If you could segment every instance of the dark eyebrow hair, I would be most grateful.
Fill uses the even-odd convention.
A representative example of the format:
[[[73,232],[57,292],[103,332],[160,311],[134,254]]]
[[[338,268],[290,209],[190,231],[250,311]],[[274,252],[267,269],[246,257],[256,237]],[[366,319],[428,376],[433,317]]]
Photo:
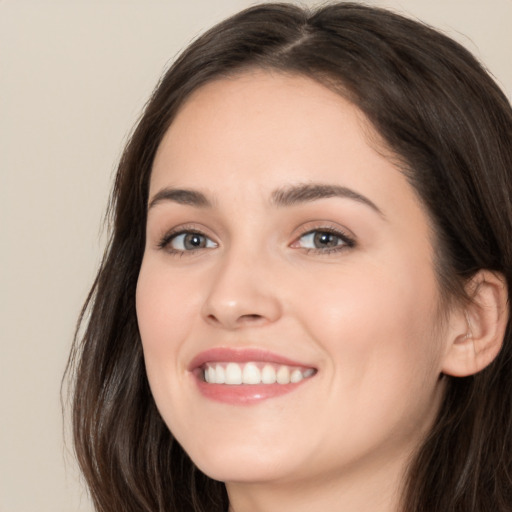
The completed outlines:
[[[273,192],[271,200],[272,204],[279,206],[290,206],[301,203],[308,202],[331,197],[338,197],[351,199],[366,205],[373,209],[383,217],[384,215],[377,205],[368,198],[349,188],[342,186],[330,184],[312,183],[306,183],[279,189]]]
[[[351,199],[366,205],[371,208],[384,218],[384,214],[371,200],[349,188],[337,185],[329,184],[308,183],[304,184],[300,184],[274,190],[271,196],[271,204],[280,207],[284,207],[331,197],[338,197]],[[156,205],[164,201],[171,201],[180,204],[203,208],[212,208],[212,203],[203,193],[196,190],[186,189],[176,189],[167,187],[158,191],[152,198],[148,206],[148,211]]]
[[[203,208],[208,208],[212,206],[212,204],[203,193],[193,190],[185,189],[163,188],[155,194],[149,203],[148,207],[148,211],[156,205],[164,201],[172,201],[180,204],[193,206]]]

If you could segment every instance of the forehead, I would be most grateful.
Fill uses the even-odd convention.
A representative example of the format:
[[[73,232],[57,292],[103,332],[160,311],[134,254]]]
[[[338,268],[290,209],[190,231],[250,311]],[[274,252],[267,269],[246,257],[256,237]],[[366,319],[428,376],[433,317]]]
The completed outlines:
[[[380,154],[371,148],[379,138],[361,111],[343,97],[315,81],[304,76],[260,71],[250,71],[231,78],[213,81],[196,90],[182,106],[162,141],[154,161],[152,189],[164,174],[166,179],[192,179],[200,171],[204,178],[212,177],[221,170],[236,179],[250,169],[252,180],[257,179],[256,169],[267,170],[269,179],[278,170],[300,172],[301,168],[319,173],[332,165],[334,158],[341,174],[344,169],[361,167],[362,158],[349,158],[358,154],[374,160],[373,165],[382,160]]]
[[[428,224],[427,213],[413,188],[394,162],[381,139],[360,109],[339,94],[312,79],[303,76],[256,70],[209,83],[196,90],[182,106],[159,146],[154,162],[150,185],[150,197],[164,187],[198,188],[214,199],[223,197],[244,209],[248,200],[256,197],[267,201],[272,192],[289,185],[317,182],[348,187],[372,200],[384,213],[401,219],[413,217]]]

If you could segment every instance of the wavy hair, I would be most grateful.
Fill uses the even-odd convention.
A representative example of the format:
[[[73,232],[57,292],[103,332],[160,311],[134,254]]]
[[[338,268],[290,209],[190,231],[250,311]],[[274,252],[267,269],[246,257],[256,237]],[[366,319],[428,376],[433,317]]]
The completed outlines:
[[[147,382],[135,309],[135,290],[144,250],[148,189],[153,159],[162,137],[191,93],[205,83],[256,67],[307,76],[333,89],[356,105],[369,119],[416,190],[430,216],[436,235],[436,269],[444,296],[461,299],[465,283],[481,268],[501,273],[512,291],[512,109],[507,99],[483,67],[465,48],[430,27],[388,11],[353,3],[337,3],[310,10],[287,4],[263,4],[247,9],[215,26],[190,45],[166,72],[151,97],[121,157],[109,208],[111,233],[102,263],[81,314],[67,371],[71,386],[73,434],[76,454],[98,512],[158,512],[181,511],[226,512],[228,504],[225,486],[201,473],[173,437],[157,411]],[[493,363],[479,374],[464,378],[447,377],[446,394],[434,426],[409,468],[403,496],[403,512],[510,512],[512,508],[512,335],[508,324],[502,350]]]

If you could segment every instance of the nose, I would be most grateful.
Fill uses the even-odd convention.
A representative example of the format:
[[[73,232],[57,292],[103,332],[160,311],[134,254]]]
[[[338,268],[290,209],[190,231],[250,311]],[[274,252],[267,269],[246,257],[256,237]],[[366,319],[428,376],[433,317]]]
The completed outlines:
[[[235,330],[251,326],[262,326],[274,322],[279,319],[282,313],[281,303],[272,282],[272,268],[268,265],[264,265],[262,261],[257,262],[246,254],[243,257],[240,253],[232,256],[221,262],[211,283],[209,291],[202,308],[203,317],[208,324],[230,330]]]

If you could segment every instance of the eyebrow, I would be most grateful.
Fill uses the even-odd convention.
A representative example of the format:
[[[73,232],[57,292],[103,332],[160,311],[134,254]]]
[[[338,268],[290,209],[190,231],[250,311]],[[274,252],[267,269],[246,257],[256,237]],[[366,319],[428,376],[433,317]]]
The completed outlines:
[[[371,208],[384,218],[384,214],[376,204],[368,198],[349,188],[342,186],[330,184],[308,183],[291,186],[277,190],[272,193],[271,200],[272,204],[279,206],[289,206],[334,197],[345,198],[353,200],[363,204]]]
[[[274,190],[271,195],[271,204],[280,207],[287,207],[332,197],[347,198],[363,204],[369,207],[383,217],[384,215],[378,206],[368,198],[353,190],[344,186],[329,184],[308,183],[304,184],[300,184]],[[177,202],[175,203],[201,208],[211,208],[213,205],[206,195],[199,191],[190,189],[178,189],[166,187],[157,192],[150,201],[148,206],[148,210],[160,203],[166,201]]]
[[[211,208],[212,204],[204,194],[195,190],[185,189],[163,188],[155,194],[149,203],[148,210],[149,210],[158,204],[165,201],[171,201],[180,204],[203,208]]]

